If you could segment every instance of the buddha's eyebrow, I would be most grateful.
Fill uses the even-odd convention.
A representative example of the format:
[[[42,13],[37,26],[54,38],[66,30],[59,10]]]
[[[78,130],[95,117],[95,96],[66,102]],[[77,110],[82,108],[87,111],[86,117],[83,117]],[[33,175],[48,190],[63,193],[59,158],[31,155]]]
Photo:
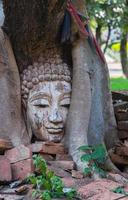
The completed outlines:
[[[59,99],[60,101],[66,98],[70,98],[71,96],[71,92],[68,92],[61,94]]]
[[[30,102],[31,102],[35,100],[42,99],[47,99],[49,102],[51,99],[51,95],[47,93],[40,93],[32,95],[30,99],[29,98]]]

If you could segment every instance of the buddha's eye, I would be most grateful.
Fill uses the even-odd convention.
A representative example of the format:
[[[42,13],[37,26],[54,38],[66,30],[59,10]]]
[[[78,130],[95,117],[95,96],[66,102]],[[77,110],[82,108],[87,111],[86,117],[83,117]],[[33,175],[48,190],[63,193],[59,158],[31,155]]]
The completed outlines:
[[[64,98],[66,99],[62,99],[60,102],[60,106],[62,107],[69,108],[70,104],[70,98]]]
[[[49,101],[46,99],[37,99],[39,100],[34,100],[32,103],[33,105],[38,107],[43,108],[49,107]]]

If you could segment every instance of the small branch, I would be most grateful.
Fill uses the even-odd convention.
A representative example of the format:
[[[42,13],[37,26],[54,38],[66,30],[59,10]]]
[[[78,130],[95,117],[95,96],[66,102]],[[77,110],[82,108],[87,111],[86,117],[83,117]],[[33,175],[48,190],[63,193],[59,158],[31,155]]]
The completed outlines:
[[[109,23],[108,26],[108,33],[106,43],[104,50],[104,54],[105,54],[108,47],[109,40],[111,35],[111,27]]]

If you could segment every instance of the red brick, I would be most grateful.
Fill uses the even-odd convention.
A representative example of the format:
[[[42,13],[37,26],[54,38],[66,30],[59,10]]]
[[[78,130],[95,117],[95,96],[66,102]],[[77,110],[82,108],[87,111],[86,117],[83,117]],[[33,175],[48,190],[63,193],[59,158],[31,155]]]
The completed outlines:
[[[66,178],[62,178],[62,180],[64,184],[65,187],[70,187],[68,188],[75,187],[75,183],[76,185],[75,181],[76,180],[71,177],[64,177]]]
[[[48,166],[48,169],[54,172],[56,176],[58,176],[62,178],[68,177],[71,175],[69,173],[62,169],[58,167],[54,166]]]
[[[128,147],[126,146],[122,146],[120,147],[116,147],[115,149],[115,153],[120,156],[127,156],[128,158]]]
[[[127,121],[128,119],[128,112],[117,112],[116,115],[116,119],[119,121]]]
[[[3,181],[7,182],[12,180],[12,176],[11,167],[9,160],[4,156],[0,156],[0,181],[1,181],[5,182]]]
[[[82,179],[83,177],[83,175],[80,171],[72,170],[72,177],[78,179]]]
[[[128,131],[128,121],[120,121],[119,123],[118,121],[118,126],[117,126],[119,130],[124,130]]]
[[[34,169],[33,163],[32,159],[26,159],[28,160],[23,160],[13,164],[11,164],[12,170],[13,181],[14,180],[20,179],[22,180],[27,177],[28,174],[33,173]]]
[[[62,169],[67,170],[73,170],[74,168],[74,161],[49,161],[48,163],[53,166],[56,166]]]
[[[63,160],[67,161],[71,161],[72,159],[72,157],[68,154],[57,154],[56,156],[56,160],[62,160],[65,161]]]
[[[54,156],[53,156],[49,154],[39,153],[39,155],[41,155],[43,159],[47,161],[51,161],[55,160]]]
[[[118,130],[118,135],[119,139],[127,139],[128,137],[128,131],[120,130]]]
[[[23,145],[19,145],[21,146],[18,146],[12,149],[5,152],[5,156],[10,160],[10,163],[15,163],[23,160],[28,159],[32,157],[32,153],[30,149],[30,148],[27,147]]]
[[[60,143],[46,142],[37,142],[35,143],[34,143],[30,145],[29,146],[33,153],[40,153],[51,154],[55,154],[53,155],[58,154],[64,154],[65,152],[64,145]]]
[[[104,179],[100,179],[102,180],[95,181],[88,184],[84,186],[80,187],[80,189],[78,191],[79,194],[82,199],[99,200],[109,200],[109,199],[113,200],[122,196],[124,195],[116,194],[110,191],[120,186],[124,186],[123,185],[110,180]]]
[[[121,165],[123,165],[127,166],[128,164],[128,158],[124,158],[123,156],[120,156],[114,153],[112,153],[111,152],[110,157],[113,163]]]

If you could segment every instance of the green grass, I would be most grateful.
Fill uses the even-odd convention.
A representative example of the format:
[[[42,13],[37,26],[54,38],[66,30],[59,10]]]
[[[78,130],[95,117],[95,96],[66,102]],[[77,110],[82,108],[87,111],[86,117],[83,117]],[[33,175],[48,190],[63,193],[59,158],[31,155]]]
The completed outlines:
[[[128,90],[128,79],[126,79],[122,77],[117,77],[119,78],[111,78],[110,84],[111,90]]]

